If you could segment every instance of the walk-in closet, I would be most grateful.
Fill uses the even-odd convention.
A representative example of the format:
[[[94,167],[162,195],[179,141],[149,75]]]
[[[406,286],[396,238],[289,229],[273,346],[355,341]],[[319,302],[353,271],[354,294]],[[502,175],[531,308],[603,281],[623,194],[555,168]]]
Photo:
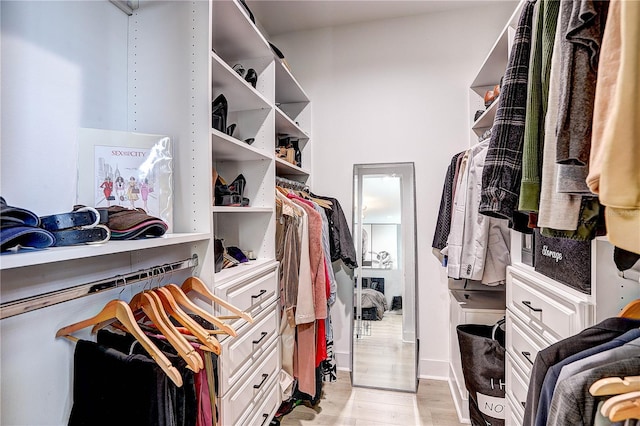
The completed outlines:
[[[0,424],[8,426],[106,425],[193,426],[410,425],[633,425],[640,421],[640,103],[640,2],[633,0],[317,0],[0,0]]]

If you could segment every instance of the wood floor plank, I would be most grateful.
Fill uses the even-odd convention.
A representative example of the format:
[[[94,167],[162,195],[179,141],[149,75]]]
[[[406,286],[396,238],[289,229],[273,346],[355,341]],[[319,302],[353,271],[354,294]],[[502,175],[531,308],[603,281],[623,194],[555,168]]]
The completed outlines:
[[[350,372],[338,371],[338,381],[331,383],[325,382],[323,395],[319,404],[315,409],[302,405],[298,406],[291,413],[281,418],[281,426],[304,426],[311,425],[326,426],[330,425],[343,426],[460,426],[448,385],[446,381],[420,380],[417,394],[359,387],[351,387]]]

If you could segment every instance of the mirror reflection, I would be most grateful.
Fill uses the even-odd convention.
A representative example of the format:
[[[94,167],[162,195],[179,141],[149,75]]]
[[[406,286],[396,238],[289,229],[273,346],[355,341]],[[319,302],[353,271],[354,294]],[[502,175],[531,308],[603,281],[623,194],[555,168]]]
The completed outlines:
[[[415,215],[413,163],[397,163],[393,164],[354,165],[354,214],[353,233],[361,265],[357,271],[354,286],[353,355],[353,385],[415,392],[417,387],[417,373],[415,295]]]

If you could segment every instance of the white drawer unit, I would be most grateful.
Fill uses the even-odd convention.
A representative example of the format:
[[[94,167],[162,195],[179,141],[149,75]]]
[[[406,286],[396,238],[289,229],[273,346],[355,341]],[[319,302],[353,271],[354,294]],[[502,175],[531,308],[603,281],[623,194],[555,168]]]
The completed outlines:
[[[214,292],[218,296],[242,310],[249,313],[254,317],[272,304],[278,297],[278,292],[277,263],[266,264],[265,267],[253,270],[249,273],[238,276],[216,285]]]
[[[517,364],[511,359],[506,364],[506,369],[505,374],[507,385],[506,391],[508,396],[516,404],[511,407],[512,411],[516,411],[519,415],[519,417],[523,417],[525,404],[527,396],[529,377],[530,376],[520,369]],[[506,358],[510,358],[510,354],[507,354]]]
[[[585,328],[591,306],[567,292],[563,292],[551,283],[549,278],[512,268],[507,278],[507,306],[509,310],[519,317],[532,329],[551,343],[577,333]]]
[[[275,377],[265,389],[264,398],[260,401],[262,404],[258,406],[242,425],[245,426],[263,426],[268,424],[270,419],[274,417],[280,404],[280,396],[279,381]]]
[[[264,310],[256,319],[254,323],[240,329],[236,338],[224,338],[221,343],[222,352],[219,358],[219,395],[225,395],[243,376],[267,350],[278,337],[278,327],[277,304],[274,303],[271,308]]]
[[[247,372],[246,377],[236,384],[225,396],[221,398],[221,405],[220,416],[222,425],[235,425],[240,424],[242,419],[250,417],[255,409],[260,405],[270,390],[269,386],[275,379],[279,372],[280,359],[277,349],[278,341],[274,341],[259,360],[251,371]]]
[[[525,372],[528,381],[533,363],[538,352],[547,346],[548,344],[530,329],[520,319],[507,310],[506,319],[506,350],[519,365],[521,369]]]
[[[520,403],[514,400],[511,394],[507,393],[506,397],[507,405],[507,414],[505,418],[505,426],[522,426],[524,417],[523,414],[524,407],[522,411],[518,410],[518,406]]]

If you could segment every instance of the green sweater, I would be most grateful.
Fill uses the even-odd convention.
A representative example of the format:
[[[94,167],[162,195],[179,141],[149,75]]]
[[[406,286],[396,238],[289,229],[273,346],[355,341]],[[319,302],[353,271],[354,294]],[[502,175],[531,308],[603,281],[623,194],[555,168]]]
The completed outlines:
[[[542,162],[544,142],[544,124],[546,116],[552,55],[560,6],[560,0],[538,0],[536,7],[536,28],[533,35],[533,44],[529,72],[523,153],[523,164],[519,203],[519,211],[537,212],[539,207]]]

